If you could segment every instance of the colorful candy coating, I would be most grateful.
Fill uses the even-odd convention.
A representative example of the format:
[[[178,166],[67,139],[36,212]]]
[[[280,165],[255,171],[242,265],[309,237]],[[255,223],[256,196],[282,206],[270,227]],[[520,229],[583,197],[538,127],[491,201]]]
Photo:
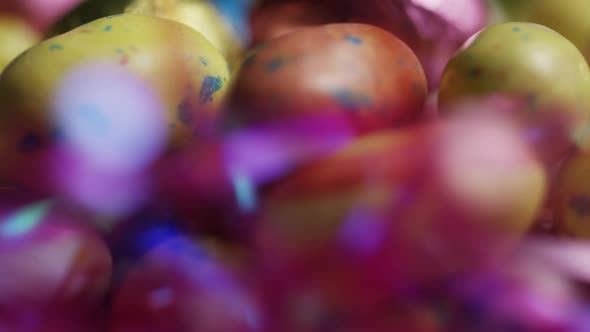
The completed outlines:
[[[205,0],[169,0],[165,1],[143,0],[86,0],[66,14],[55,25],[49,35],[54,36],[67,32],[81,25],[106,16],[124,13],[146,15],[169,19],[185,24],[199,32],[231,63],[243,50],[244,44],[234,29],[211,1]]]
[[[332,1],[331,6],[345,6],[349,21],[366,23],[376,25],[393,33],[410,46],[422,63],[431,89],[437,88],[445,65],[464,41],[474,33],[483,28],[488,22],[488,11],[485,0],[476,0],[371,0],[360,2],[352,0],[346,1]]]
[[[587,60],[590,60],[590,44],[587,42],[590,37],[590,24],[587,19],[586,13],[590,10],[590,3],[583,0],[571,0],[559,3],[551,0],[500,0],[507,17],[513,20],[526,21],[541,24],[557,31],[577,46]]]
[[[442,77],[439,94],[439,104],[444,107],[467,97],[495,94],[504,94],[526,98],[530,112],[540,112],[557,109],[566,117],[569,125],[568,135],[581,144],[584,144],[590,111],[590,96],[587,92],[590,88],[590,70],[584,58],[573,44],[551,29],[532,23],[509,22],[490,26],[479,33],[449,62]]]
[[[538,212],[545,195],[547,177],[543,166],[520,133],[513,125],[509,118],[497,117],[485,113],[480,116],[476,114],[458,116],[441,128],[441,132],[437,134],[432,147],[435,182],[432,183],[436,191],[444,192],[450,208],[459,210],[468,223],[478,221],[489,231],[495,230],[505,234],[523,234],[527,232]]]
[[[231,105],[228,116],[244,123],[257,123],[280,119],[285,120],[298,116],[317,113],[337,114],[347,119],[361,132],[407,124],[419,119],[426,96],[426,82],[422,68],[413,52],[401,41],[389,33],[379,28],[364,24],[332,24],[300,29],[261,46],[246,59],[233,86]]]
[[[177,21],[187,25],[199,32],[217,48],[230,64],[233,64],[244,48],[244,43],[239,37],[237,32],[227,19],[218,10],[211,0],[184,0],[168,1],[168,3],[158,5],[159,1],[149,0],[135,0],[130,3],[125,12],[139,14],[152,15]]]
[[[12,63],[0,78],[0,134],[0,156],[4,161],[0,167],[1,176],[14,181],[15,172],[46,165],[49,151],[60,138],[62,128],[54,117],[56,93],[67,94],[59,90],[61,82],[68,73],[82,65],[98,62],[123,68],[146,84],[156,97],[145,100],[159,100],[157,108],[163,111],[161,125],[168,128],[164,144],[167,149],[173,149],[184,144],[193,137],[197,128],[208,123],[223,99],[230,78],[226,62],[216,49],[197,32],[182,24],[169,20],[139,15],[125,14],[100,19],[60,36],[49,39],[35,46]],[[80,114],[87,117],[97,116],[92,105],[81,105]],[[92,124],[100,127],[101,119],[91,119]],[[31,174],[44,174],[45,170],[38,169]]]

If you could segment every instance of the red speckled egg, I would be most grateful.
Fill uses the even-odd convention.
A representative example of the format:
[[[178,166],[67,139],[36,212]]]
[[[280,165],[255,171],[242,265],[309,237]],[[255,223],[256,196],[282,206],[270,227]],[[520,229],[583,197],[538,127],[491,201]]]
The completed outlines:
[[[306,114],[330,113],[339,115],[350,120],[360,132],[404,125],[417,120],[421,115],[427,92],[427,84],[421,65],[412,51],[400,40],[386,31],[372,25],[343,23],[304,28],[295,31],[260,46],[247,57],[234,84],[231,104],[228,111],[230,119],[248,123],[275,120],[282,120]]]

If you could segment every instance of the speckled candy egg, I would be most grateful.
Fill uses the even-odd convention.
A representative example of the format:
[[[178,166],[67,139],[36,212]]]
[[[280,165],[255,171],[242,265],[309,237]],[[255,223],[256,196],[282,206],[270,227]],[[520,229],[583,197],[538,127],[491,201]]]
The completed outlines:
[[[248,123],[287,119],[322,112],[341,115],[348,118],[359,131],[365,131],[402,125],[415,121],[420,115],[427,91],[424,73],[414,53],[399,39],[382,29],[364,24],[331,24],[316,27],[302,28],[260,46],[247,57],[233,86],[229,117]]]
[[[590,70],[583,56],[573,44],[556,32],[543,26],[531,23],[509,22],[488,27],[472,38],[469,43],[452,58],[445,70],[440,84],[439,103],[443,108],[464,98],[498,93],[526,98],[528,105],[525,109],[534,112],[559,109],[562,115],[568,118],[568,132],[579,141],[583,141],[588,123],[590,108]]]
[[[105,18],[95,21],[64,34],[47,40],[35,46],[11,63],[0,79],[0,158],[4,166],[14,169],[38,164],[37,155],[53,145],[63,132],[56,120],[56,99],[63,79],[73,70],[87,64],[98,63],[105,65],[120,66],[136,77],[153,92],[160,105],[156,107],[163,111],[163,126],[169,129],[165,141],[165,146],[170,149],[180,146],[195,134],[195,128],[204,123],[214,114],[226,91],[226,82],[230,79],[226,61],[214,47],[197,32],[182,24],[159,18],[129,14]],[[79,114],[83,117],[92,117],[92,105],[82,105]],[[90,122],[100,126],[100,119],[95,119]],[[90,84],[95,76],[89,75]]]
[[[242,52],[244,46],[235,29],[219,11],[212,1],[202,0],[86,0],[62,17],[52,28],[48,35],[53,36],[67,32],[81,25],[106,16],[117,14],[126,13],[146,15],[169,19],[185,24],[199,32],[209,41],[231,62]]]
[[[417,54],[424,67],[431,89],[437,88],[445,65],[464,41],[470,36],[486,26],[488,22],[488,12],[485,0],[368,0],[364,1],[348,0],[332,0],[335,6],[348,6],[348,12],[352,21],[373,24],[383,28],[393,33],[409,45]]]
[[[567,38],[576,45],[588,60],[590,60],[590,23],[587,19],[587,14],[590,9],[590,2],[583,0],[569,0],[566,2],[558,2],[550,0],[498,0],[502,5],[507,17],[513,20],[518,20],[532,22],[544,25],[555,30]]]

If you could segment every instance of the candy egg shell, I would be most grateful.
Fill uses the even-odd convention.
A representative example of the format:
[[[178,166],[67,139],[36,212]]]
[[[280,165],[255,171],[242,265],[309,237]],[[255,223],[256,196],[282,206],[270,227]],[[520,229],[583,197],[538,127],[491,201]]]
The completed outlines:
[[[590,3],[583,0],[571,0],[563,3],[559,3],[549,0],[542,0],[524,1],[520,0],[518,1],[497,1],[502,4],[508,18],[512,20],[517,20],[531,22],[541,24],[557,31],[577,46],[579,50],[583,53],[587,60],[590,60],[590,46],[587,41],[590,37],[590,24],[586,18],[586,14],[590,8]]]
[[[158,7],[158,1],[150,0],[145,1],[139,0],[135,0],[130,3],[124,12],[148,15],[152,15],[177,21],[187,25],[199,32],[218,49],[231,65],[244,49],[244,43],[238,36],[236,32],[226,19],[217,9],[212,2],[205,0],[190,0],[168,1],[168,4],[160,4]]]
[[[501,93],[526,98],[530,111],[537,112],[554,108],[560,109],[573,126],[567,133],[581,144],[585,144],[586,129],[590,110],[590,97],[587,92],[590,87],[590,70],[584,58],[572,43],[554,31],[542,26],[530,23],[510,22],[491,26],[482,31],[467,44],[448,64],[442,77],[439,94],[439,104],[443,107],[467,97]]]
[[[22,19],[15,16],[9,16],[3,13],[0,17],[0,72],[15,58],[21,53],[38,42],[39,39],[38,32],[31,27],[27,22]]]
[[[242,52],[244,45],[237,33],[221,14],[210,0],[171,0],[165,1],[143,0],[86,0],[68,13],[53,27],[48,35],[53,36],[67,32],[81,25],[106,16],[127,13],[154,16],[173,20],[187,25],[199,32],[231,63]]]
[[[350,120],[360,132],[402,125],[415,121],[420,115],[426,96],[426,83],[423,71],[416,57],[406,45],[394,36],[379,28],[363,24],[331,24],[322,26],[300,29],[261,46],[246,59],[233,85],[228,117],[242,123],[252,123],[291,118],[298,115],[319,113],[338,114]]]
[[[521,235],[528,231],[544,199],[547,179],[544,168],[518,130],[505,118],[492,116],[475,117],[456,117],[438,129],[440,133],[435,133],[432,148],[434,175],[432,185],[439,194],[444,193],[444,199],[451,208],[462,213],[466,221],[477,220],[490,231],[494,229],[501,232]]]
[[[372,0],[360,2],[351,0],[349,1],[334,1],[333,6],[346,6],[350,21],[372,24],[392,32],[410,46],[422,63],[431,89],[437,88],[445,65],[464,41],[474,33],[485,27],[488,22],[488,9],[484,0],[446,0],[442,1],[408,0],[399,1],[387,0]]]
[[[98,20],[60,36],[42,42],[15,60],[0,78],[0,104],[4,110],[0,115],[0,131],[3,138],[0,144],[0,154],[5,162],[0,168],[7,168],[0,176],[12,181],[10,173],[48,163],[43,158],[51,157],[50,148],[54,147],[61,128],[55,119],[54,98],[62,80],[71,70],[85,64],[96,62],[123,67],[152,89],[161,103],[167,123],[161,124],[169,130],[164,143],[167,149],[174,149],[193,137],[196,128],[209,122],[225,93],[229,74],[225,60],[199,33],[179,23],[163,19],[138,15],[126,14]],[[46,169],[30,172],[36,176],[45,174]],[[22,150],[23,144],[29,148]]]
[[[225,83],[229,78],[226,62],[210,43],[198,33],[181,24],[168,20],[138,15],[126,14],[99,19],[63,35],[49,39],[31,49],[13,62],[0,81],[1,103],[17,110],[42,119],[47,115],[53,92],[62,76],[75,65],[91,61],[107,62],[125,66],[150,83],[158,93],[168,111],[169,122],[175,125],[171,141],[177,144],[190,135],[191,128],[187,128],[186,121],[181,113],[183,106],[189,113],[218,106],[225,92]],[[40,72],[37,68],[44,68]]]

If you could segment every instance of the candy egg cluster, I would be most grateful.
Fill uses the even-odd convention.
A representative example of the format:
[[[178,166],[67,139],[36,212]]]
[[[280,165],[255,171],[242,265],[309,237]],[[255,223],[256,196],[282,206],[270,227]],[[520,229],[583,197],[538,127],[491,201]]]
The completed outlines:
[[[278,0],[90,0],[51,5],[42,1],[4,1],[0,7],[0,81],[0,332],[449,332],[476,331],[577,332],[590,330],[590,241],[590,74],[583,1],[425,0],[338,1]]]

